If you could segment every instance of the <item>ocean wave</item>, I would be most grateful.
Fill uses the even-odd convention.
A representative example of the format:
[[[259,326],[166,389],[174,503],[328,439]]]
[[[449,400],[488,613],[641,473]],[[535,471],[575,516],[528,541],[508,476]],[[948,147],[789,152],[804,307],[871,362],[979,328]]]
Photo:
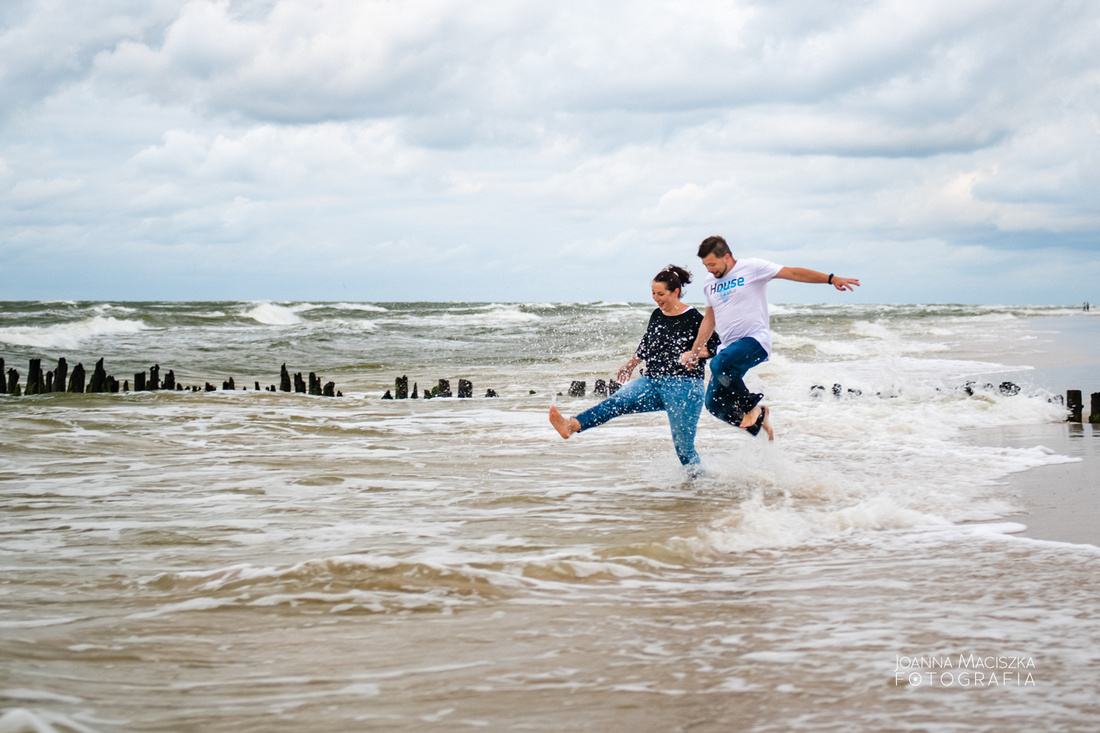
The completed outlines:
[[[389,309],[378,305],[363,303],[338,303],[327,306],[337,310],[344,310],[368,312],[389,312]]]
[[[120,320],[110,316],[97,316],[76,322],[37,327],[18,327],[0,328],[0,340],[13,345],[43,348],[75,349],[88,340],[97,337],[136,333],[151,328],[141,321]]]
[[[243,314],[245,318],[250,318],[262,324],[282,326],[299,324],[303,321],[293,308],[283,306],[268,302],[264,302],[257,305]]]
[[[109,303],[105,303],[94,306],[92,310],[100,314],[110,311],[114,311],[122,313],[135,313],[137,309],[129,307],[117,305]]]
[[[495,305],[487,307],[480,307],[472,312],[468,309],[449,309],[457,312],[445,312],[433,314],[412,314],[400,320],[419,326],[444,327],[466,326],[473,327],[492,327],[504,325],[532,323],[541,322],[542,316],[524,311],[518,306]]]

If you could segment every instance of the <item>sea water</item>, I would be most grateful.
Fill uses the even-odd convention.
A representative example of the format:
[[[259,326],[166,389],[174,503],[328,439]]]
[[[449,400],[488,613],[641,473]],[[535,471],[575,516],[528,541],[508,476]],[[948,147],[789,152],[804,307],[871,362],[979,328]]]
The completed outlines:
[[[692,482],[681,473],[663,414],[629,416],[563,441],[546,421],[550,404],[572,415],[594,404],[594,380],[609,379],[634,350],[653,306],[628,303],[50,303],[0,305],[0,357],[24,376],[30,357],[92,367],[99,358],[120,382],[156,364],[186,386],[214,383],[218,391],[0,397],[0,731],[688,731],[1082,731],[1100,728],[1100,611],[1095,590],[1100,552],[1095,546],[1035,541],[1019,535],[1021,500],[1004,483],[1013,474],[1074,459],[1040,445],[984,446],[963,439],[972,429],[1037,426],[1065,420],[1063,373],[1043,368],[1073,360],[1058,333],[1099,323],[1074,310],[1044,307],[774,305],[775,354],[748,377],[773,410],[774,444],[702,416],[698,440],[707,475]],[[382,400],[402,374],[423,393],[441,379],[472,381],[474,398]],[[335,383],[341,398],[271,391],[282,365]],[[566,396],[573,380],[587,381],[585,398]]]

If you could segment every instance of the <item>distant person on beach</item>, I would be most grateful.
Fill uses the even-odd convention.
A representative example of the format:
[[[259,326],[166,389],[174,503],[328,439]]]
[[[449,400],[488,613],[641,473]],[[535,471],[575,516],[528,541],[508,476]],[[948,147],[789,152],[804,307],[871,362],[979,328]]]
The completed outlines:
[[[708,411],[721,420],[745,429],[755,437],[763,428],[770,440],[775,440],[768,408],[759,404],[763,395],[749,392],[743,380],[748,370],[769,358],[771,350],[771,336],[766,289],[767,283],[776,277],[797,282],[830,284],[840,291],[851,291],[860,284],[858,279],[840,277],[802,268],[785,267],[757,258],[734,259],[727,243],[721,236],[711,236],[699,245],[698,254],[709,274],[703,285],[706,312],[692,348],[681,356],[680,362],[686,367],[696,366],[705,354],[715,354],[709,341],[716,331],[722,341],[710,365],[711,377],[704,400]]]
[[[718,346],[718,336],[714,333],[693,349],[697,357],[692,365],[681,364],[680,355],[694,344],[704,317],[695,308],[681,301],[683,286],[692,281],[688,270],[670,264],[652,280],[652,297],[658,306],[651,314],[647,328],[635,353],[619,370],[616,378],[624,385],[604,401],[574,417],[565,418],[555,406],[550,406],[550,422],[563,438],[602,424],[620,415],[662,411],[667,412],[676,454],[682,464],[694,475],[701,461],[694,447],[697,425],[703,406],[705,369],[702,363]],[[644,360],[646,369],[638,378],[631,380],[632,371]]]

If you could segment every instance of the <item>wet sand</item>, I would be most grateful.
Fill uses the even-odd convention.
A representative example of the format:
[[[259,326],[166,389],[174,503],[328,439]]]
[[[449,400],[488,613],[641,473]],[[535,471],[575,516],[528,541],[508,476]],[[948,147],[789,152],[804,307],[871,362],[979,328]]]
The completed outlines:
[[[1009,519],[1027,525],[1023,535],[1036,539],[1100,546],[1100,426],[1076,423],[1057,423],[1037,426],[1017,426],[971,431],[964,439],[975,445],[1021,448],[1042,446],[1062,455],[1080,459],[1074,462],[1041,467],[1009,476],[1005,481],[1007,491],[1026,511]]]

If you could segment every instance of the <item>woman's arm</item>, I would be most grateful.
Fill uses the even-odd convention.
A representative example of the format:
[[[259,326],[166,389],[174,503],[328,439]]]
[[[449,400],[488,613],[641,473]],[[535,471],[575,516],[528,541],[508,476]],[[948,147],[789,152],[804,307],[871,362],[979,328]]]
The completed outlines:
[[[617,381],[622,384],[624,384],[630,380],[633,370],[644,360],[635,355],[634,354],[619,370],[617,376]]]

